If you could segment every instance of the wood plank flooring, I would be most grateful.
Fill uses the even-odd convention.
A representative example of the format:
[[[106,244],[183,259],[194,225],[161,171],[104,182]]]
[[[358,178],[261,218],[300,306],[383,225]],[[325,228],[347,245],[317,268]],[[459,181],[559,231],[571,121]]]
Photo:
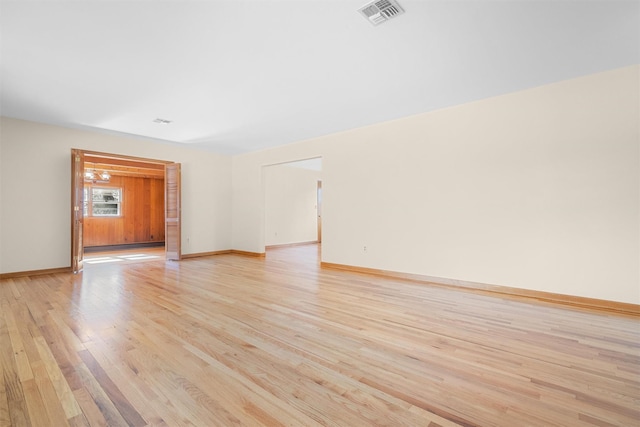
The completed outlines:
[[[58,274],[0,280],[0,426],[554,426],[640,426],[640,319],[505,299],[404,281],[319,268],[316,245],[270,250],[265,259],[226,255],[172,262],[149,260],[142,263],[117,262],[88,265],[82,275]]]

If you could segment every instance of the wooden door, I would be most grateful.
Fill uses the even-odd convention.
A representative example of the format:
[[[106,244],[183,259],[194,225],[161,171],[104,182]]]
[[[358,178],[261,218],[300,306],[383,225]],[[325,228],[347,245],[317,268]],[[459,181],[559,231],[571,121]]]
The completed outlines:
[[[165,165],[165,237],[166,260],[181,260],[181,196],[180,192],[181,186],[181,170],[179,162]]]
[[[72,154],[71,159],[72,163],[71,167],[72,173],[72,195],[71,199],[72,207],[71,211],[72,213],[72,243],[71,264],[73,273],[79,273],[83,268],[83,238],[84,184],[84,153],[80,150],[72,149]]]

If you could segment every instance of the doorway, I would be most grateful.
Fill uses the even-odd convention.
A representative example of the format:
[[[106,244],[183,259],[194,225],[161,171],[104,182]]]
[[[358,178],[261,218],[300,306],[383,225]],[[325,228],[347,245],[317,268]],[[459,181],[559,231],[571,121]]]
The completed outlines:
[[[322,181],[318,179],[317,184],[316,202],[317,212],[317,240],[320,245],[322,242]]]
[[[266,249],[277,247],[316,243],[320,243],[322,237],[321,220],[321,209],[318,188],[322,173],[322,157],[306,159],[264,166],[262,171],[263,177],[264,211],[264,239]]]
[[[101,258],[95,251],[108,251],[103,258],[116,257],[118,261],[124,260],[128,261],[157,258],[160,248],[166,259],[180,260],[180,164],[159,160],[80,150],[72,150],[72,270],[77,273],[82,270],[85,252],[92,252],[90,258],[94,264]],[[128,249],[136,249],[135,254]],[[122,250],[123,254],[115,255]]]

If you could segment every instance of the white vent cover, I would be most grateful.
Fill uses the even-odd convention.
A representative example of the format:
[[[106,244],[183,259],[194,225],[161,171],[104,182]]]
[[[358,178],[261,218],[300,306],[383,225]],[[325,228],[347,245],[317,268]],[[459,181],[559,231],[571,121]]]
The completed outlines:
[[[404,11],[395,0],[377,0],[379,1],[374,1],[357,10],[374,25],[378,25],[405,12]]]

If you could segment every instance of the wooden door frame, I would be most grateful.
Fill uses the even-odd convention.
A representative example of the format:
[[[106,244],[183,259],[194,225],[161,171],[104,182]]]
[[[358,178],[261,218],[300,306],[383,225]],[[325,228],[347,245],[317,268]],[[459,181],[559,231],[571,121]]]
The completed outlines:
[[[317,239],[319,244],[322,243],[322,180],[317,180],[316,199],[316,203],[317,225]]]
[[[164,166],[176,163],[177,162],[124,155],[87,150],[71,148],[72,158],[72,174],[73,172],[73,157],[78,154],[84,157],[85,155],[103,158],[106,160],[125,160],[162,165]],[[71,265],[73,270],[75,253],[75,246],[79,240],[80,236],[77,235],[78,231],[74,225],[76,217],[73,206],[75,187],[74,188],[75,179],[72,178],[71,189],[72,195],[71,216],[72,220],[71,233]],[[164,185],[166,193],[167,186],[166,179],[166,170],[165,173],[165,181]],[[82,255],[84,252],[84,248],[78,248]],[[165,237],[165,251],[166,249],[166,235]],[[166,213],[165,215],[165,228],[166,226]]]
[[[164,202],[165,206],[165,254],[167,260],[181,260],[181,176],[181,163],[174,163],[165,165],[165,180],[164,184],[165,194]]]
[[[83,268],[83,259],[84,251],[83,246],[84,220],[83,205],[84,183],[84,154],[81,150],[71,149],[71,239],[71,269],[74,274],[79,273]]]

